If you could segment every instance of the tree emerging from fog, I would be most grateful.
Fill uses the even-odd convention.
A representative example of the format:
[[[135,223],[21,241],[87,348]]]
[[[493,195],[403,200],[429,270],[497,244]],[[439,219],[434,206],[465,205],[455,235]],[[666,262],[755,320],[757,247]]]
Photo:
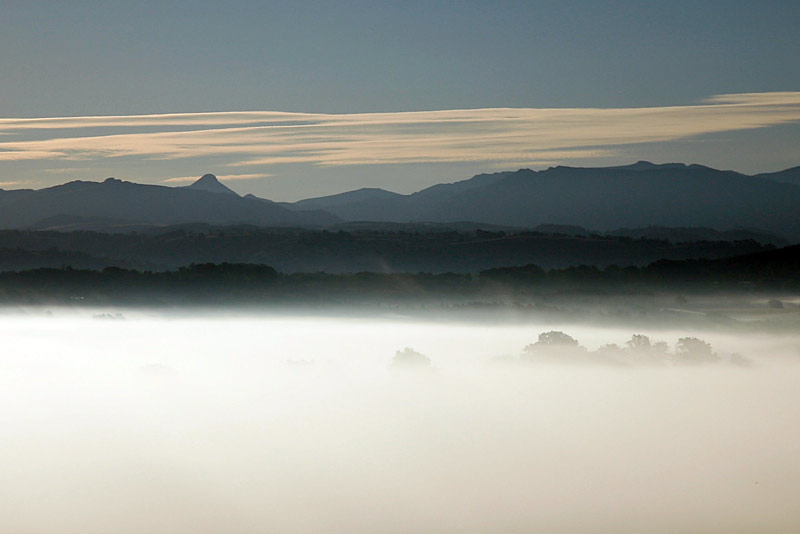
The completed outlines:
[[[535,360],[538,356],[573,358],[586,353],[586,349],[579,345],[578,341],[564,332],[558,331],[549,331],[539,334],[538,341],[532,344],[527,345],[523,350],[523,354],[522,359],[529,360]]]
[[[685,337],[679,339],[676,345],[675,356],[680,362],[691,363],[707,363],[717,361],[719,358],[713,350],[710,344],[700,339],[692,337]]]
[[[396,351],[394,358],[392,360],[392,367],[400,369],[418,369],[422,368],[427,369],[431,367],[431,360],[425,355],[420,353],[409,347],[404,348],[406,349]]]

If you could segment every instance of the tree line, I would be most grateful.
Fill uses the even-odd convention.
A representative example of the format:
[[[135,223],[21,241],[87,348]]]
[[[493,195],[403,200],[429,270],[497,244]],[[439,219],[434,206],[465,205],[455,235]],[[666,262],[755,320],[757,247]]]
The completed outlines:
[[[800,291],[800,245],[758,254],[721,260],[661,260],[642,267],[599,267],[586,265],[547,270],[532,264],[521,266],[488,269],[473,273],[392,273],[364,272],[341,274],[319,272],[281,273],[269,265],[242,263],[196,263],[170,271],[144,271],[114,267],[101,269],[45,268],[0,273],[0,299],[6,301],[48,299],[99,299],[198,298],[252,300],[273,299],[292,299],[315,300],[330,298],[346,299],[375,298],[408,298],[454,296],[478,298],[493,294],[533,295],[555,291],[623,292],[672,291]]]

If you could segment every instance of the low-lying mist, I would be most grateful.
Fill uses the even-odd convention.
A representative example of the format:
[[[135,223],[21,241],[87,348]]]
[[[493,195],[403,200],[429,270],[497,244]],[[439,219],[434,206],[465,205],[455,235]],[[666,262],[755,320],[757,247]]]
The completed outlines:
[[[6,315],[0,323],[0,468],[1,532],[57,533],[476,532],[784,532],[800,530],[796,498],[800,491],[800,335],[767,335],[544,323],[434,323],[401,318],[368,319],[270,315],[182,316],[143,311],[52,310],[52,314]],[[715,358],[681,361],[680,339],[697,339],[707,344]],[[576,340],[578,347],[541,347],[562,340],[555,331]],[[635,347],[646,335],[651,348]]]

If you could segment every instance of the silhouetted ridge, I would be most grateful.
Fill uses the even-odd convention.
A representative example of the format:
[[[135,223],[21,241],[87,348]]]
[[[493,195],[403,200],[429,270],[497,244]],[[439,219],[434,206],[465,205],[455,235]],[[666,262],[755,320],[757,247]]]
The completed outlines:
[[[136,184],[111,178],[102,183],[79,181],[40,190],[16,190],[0,192],[0,228],[26,227],[56,215],[117,219],[124,223],[165,225],[198,222],[217,224],[292,225],[324,225],[344,221],[367,221],[379,223],[443,223],[468,222],[491,226],[533,229],[542,224],[584,228],[603,233],[619,228],[673,227],[706,228],[721,232],[745,228],[786,238],[791,242],[800,242],[800,185],[785,183],[800,178],[800,167],[776,173],[753,176],[691,164],[674,163],[662,164],[640,161],[629,166],[594,168],[560,166],[537,172],[529,169],[478,175],[463,181],[435,185],[406,196],[373,187],[291,203],[277,203],[250,195],[241,198],[208,173],[187,188]]]
[[[553,224],[579,226],[605,232],[615,229],[653,226],[674,227],[703,227],[724,231],[740,228],[749,228],[781,235],[795,242],[800,240],[800,217],[796,214],[800,201],[800,186],[729,171],[716,170],[702,165],[676,163],[660,164],[640,161],[632,165],[619,167],[587,168],[559,166],[542,171],[524,170],[477,175],[471,179],[453,183],[436,185],[412,194],[356,199],[353,192],[313,200],[317,206],[349,221],[408,222],[435,222],[470,221],[494,225],[533,228],[541,224]],[[294,205],[307,205],[312,199]]]
[[[217,224],[251,224],[261,226],[320,226],[338,222],[337,218],[326,212],[301,212],[289,210],[274,203],[250,198],[242,198],[232,192],[224,194],[207,188],[226,188],[212,175],[207,175],[190,187],[170,187],[140,184],[109,178],[103,182],[77,181],[40,190],[17,190],[5,192],[0,196],[0,228],[24,228],[34,226],[55,216],[72,217],[74,222],[69,225],[70,229],[101,229],[98,223],[104,219],[114,219],[116,227],[132,224],[157,226],[198,222]],[[76,218],[84,219],[80,223]]]

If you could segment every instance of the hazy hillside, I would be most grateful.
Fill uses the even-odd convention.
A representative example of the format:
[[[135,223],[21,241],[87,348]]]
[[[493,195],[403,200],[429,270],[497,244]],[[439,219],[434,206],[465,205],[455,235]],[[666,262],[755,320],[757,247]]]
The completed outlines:
[[[280,203],[293,209],[318,209],[327,210],[332,207],[349,205],[361,203],[369,204],[376,201],[391,200],[402,197],[402,195],[381,189],[377,188],[364,188],[356,190],[333,195],[303,200],[293,203]]]
[[[683,242],[714,241],[738,241],[751,240],[764,244],[771,244],[777,246],[785,246],[789,244],[787,240],[776,234],[767,232],[742,228],[723,231],[705,227],[675,227],[650,226],[638,228],[622,228],[609,231],[608,235],[631,237],[635,239],[655,239],[678,243]]]
[[[383,272],[476,272],[486,268],[534,263],[544,268],[558,268],[576,265],[643,265],[660,259],[721,258],[764,250],[768,248],[754,241],[703,241],[678,243],[657,239],[519,231],[457,230],[433,226],[399,225],[390,229],[354,229],[337,231],[290,229],[265,229],[252,226],[215,227],[199,223],[166,228],[162,231],[144,230],[134,233],[118,233],[31,231],[0,231],[0,271],[62,266],[85,267],[121,266],[150,270],[170,269],[193,263],[254,263],[270,265],[283,272],[320,271],[337,273],[366,271]]]
[[[777,172],[771,173],[764,173],[757,175],[758,177],[768,179],[776,182],[793,184],[796,185],[800,185],[800,166],[799,166]]]

